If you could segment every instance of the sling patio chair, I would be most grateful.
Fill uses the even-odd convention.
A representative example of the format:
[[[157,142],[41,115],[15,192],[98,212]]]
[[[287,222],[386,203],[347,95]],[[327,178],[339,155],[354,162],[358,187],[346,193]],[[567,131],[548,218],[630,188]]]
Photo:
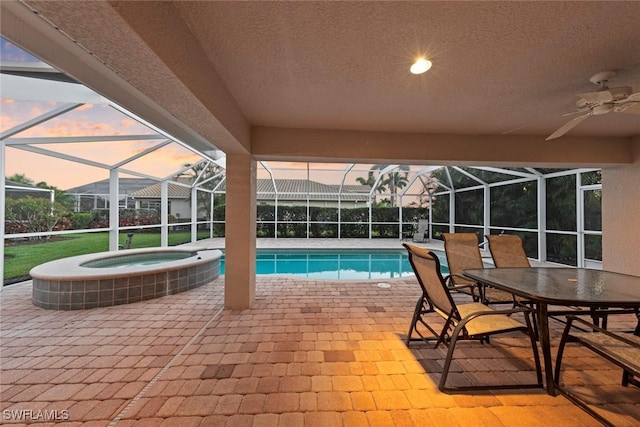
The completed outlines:
[[[507,268],[511,267],[520,268],[525,268],[532,267],[524,249],[522,240],[519,235],[500,234],[498,235],[487,235],[485,236],[489,244],[489,248],[496,268]],[[576,307],[568,307],[564,309],[554,309],[549,311],[549,316],[564,323],[564,319],[556,316],[563,316],[574,313],[578,313],[580,309]],[[607,313],[611,313],[614,311],[600,312],[596,310],[592,310],[587,313],[593,316],[594,322],[598,322],[598,318],[602,318],[602,324],[606,329],[607,319]]]
[[[428,228],[429,224],[428,220],[424,219],[419,219],[417,226],[417,231],[413,234],[412,239],[413,242],[417,242],[422,243],[429,241],[429,237]]]
[[[506,303],[511,303],[515,305],[515,298],[512,294],[487,286],[480,287],[476,282],[462,275],[463,270],[468,269],[476,269],[485,268],[479,248],[478,237],[475,233],[443,233],[444,247],[448,265],[449,273],[445,278],[446,283],[453,288],[464,284],[465,286],[458,288],[458,292],[466,293],[472,296],[475,301],[482,299],[482,302],[489,304]],[[466,287],[469,285],[476,285],[472,287]]]
[[[640,322],[633,333],[626,333],[609,331],[575,316],[568,314],[565,328],[559,344],[555,367],[554,382],[557,389],[566,397],[606,426],[611,426],[615,425],[590,407],[587,401],[578,394],[572,392],[560,382],[562,360],[567,342],[574,341],[589,349],[622,369],[621,386],[633,385],[640,388]],[[579,329],[574,325],[580,322],[585,328]]]
[[[489,245],[490,252],[493,259],[494,263],[497,268],[512,267],[531,267],[530,263],[523,246],[522,239],[516,235],[501,234],[499,235],[486,235]]]
[[[524,307],[516,307],[506,310],[496,310],[479,302],[456,304],[450,294],[451,287],[446,284],[440,272],[440,263],[436,254],[426,249],[405,243],[402,245],[407,249],[410,262],[422,291],[422,295],[418,298],[406,341],[408,347],[411,342],[420,340],[426,343],[435,342],[434,350],[442,343],[446,345],[448,349],[438,387],[442,391],[467,391],[472,390],[543,388],[541,367],[535,337],[530,318],[531,309]],[[536,383],[475,385],[454,387],[447,387],[446,383],[455,348],[458,340],[474,339],[488,342],[490,336],[503,333],[510,333],[519,331],[529,336],[534,358],[537,377]],[[439,332],[426,319],[427,315],[441,317],[444,321],[444,325]],[[523,313],[526,325],[513,318],[514,313]],[[431,337],[421,331],[417,328],[429,330]],[[412,339],[414,333],[419,336]]]

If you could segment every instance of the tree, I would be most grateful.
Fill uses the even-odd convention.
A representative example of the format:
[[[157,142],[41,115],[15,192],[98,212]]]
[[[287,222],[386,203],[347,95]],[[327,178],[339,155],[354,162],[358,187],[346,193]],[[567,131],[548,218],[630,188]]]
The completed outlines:
[[[365,185],[370,187],[373,188],[374,183],[375,185],[376,178],[373,171],[370,170],[368,173],[367,178],[359,177],[356,178],[356,181],[362,185]]]
[[[66,210],[72,210],[75,204],[75,200],[74,196],[54,186],[49,185],[43,181],[36,183],[25,175],[23,174],[15,174],[6,178],[6,180],[38,188],[50,190],[54,190],[54,200],[62,206]]]
[[[392,207],[396,206],[395,200],[397,191],[405,187],[408,183],[408,172],[392,172],[388,173],[382,181],[382,185],[389,187],[390,197],[390,204]]]
[[[6,176],[6,180],[12,181],[18,183],[33,186],[35,185],[33,180],[32,180],[25,175],[23,174],[17,174],[17,173],[11,176],[7,177]]]
[[[422,186],[418,193],[417,198],[417,202],[412,202],[408,205],[423,208],[427,208],[434,198],[432,195],[437,189],[440,184],[438,179],[430,174],[426,174],[418,176],[419,181],[422,183]]]
[[[5,203],[6,229],[11,233],[24,233],[47,232],[53,231],[59,223],[69,212],[62,204],[55,202],[51,204],[50,200],[27,196],[19,199],[6,199]]]

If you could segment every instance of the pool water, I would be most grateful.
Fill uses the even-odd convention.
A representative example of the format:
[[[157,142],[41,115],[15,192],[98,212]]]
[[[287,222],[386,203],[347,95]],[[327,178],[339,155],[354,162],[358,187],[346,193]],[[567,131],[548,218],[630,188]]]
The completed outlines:
[[[132,255],[114,256],[87,262],[81,264],[82,267],[97,268],[114,268],[149,265],[185,259],[194,256],[194,253],[182,252],[161,252],[157,253],[133,254]]]
[[[389,279],[409,276],[414,274],[409,263],[406,251],[391,250],[258,250],[256,257],[256,274],[261,275],[291,275],[308,278],[323,279],[358,280],[367,279]],[[448,273],[445,256],[443,252],[434,251],[440,259],[443,275]],[[224,274],[224,256],[221,260],[221,274]]]

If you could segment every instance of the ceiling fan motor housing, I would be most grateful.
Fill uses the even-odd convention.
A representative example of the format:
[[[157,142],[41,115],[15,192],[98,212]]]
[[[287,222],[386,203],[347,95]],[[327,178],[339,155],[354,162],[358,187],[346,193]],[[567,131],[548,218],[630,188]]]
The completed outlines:
[[[605,86],[608,80],[615,76],[616,72],[614,71],[605,71],[597,73],[591,77],[590,81],[594,84],[603,87]]]

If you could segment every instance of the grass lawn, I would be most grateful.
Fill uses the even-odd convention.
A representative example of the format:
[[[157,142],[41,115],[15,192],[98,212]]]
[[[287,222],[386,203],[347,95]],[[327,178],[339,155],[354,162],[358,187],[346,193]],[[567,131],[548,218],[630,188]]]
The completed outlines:
[[[67,257],[92,253],[108,251],[108,232],[90,233],[78,234],[55,238],[55,240],[24,243],[5,246],[4,280],[27,276],[31,268],[46,262]],[[136,233],[132,240],[131,248],[160,247],[160,233]],[[190,242],[190,232],[169,232],[169,245],[173,246]],[[121,233],[119,239],[120,245],[124,246],[127,237],[127,233]],[[209,236],[208,232],[197,233],[200,240]]]

